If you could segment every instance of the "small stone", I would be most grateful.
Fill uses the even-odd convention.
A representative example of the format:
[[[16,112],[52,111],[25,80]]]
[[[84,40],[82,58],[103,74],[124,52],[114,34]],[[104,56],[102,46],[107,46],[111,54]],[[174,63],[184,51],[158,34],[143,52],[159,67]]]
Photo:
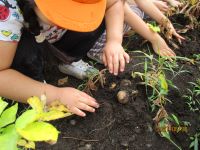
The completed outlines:
[[[85,150],[92,150],[92,145],[90,144],[86,144],[85,146]]]
[[[151,148],[152,146],[152,144],[146,144],[146,147]]]
[[[120,144],[122,145],[120,146],[128,147],[129,145],[128,141],[124,140],[122,140]]]
[[[134,131],[138,134],[142,133],[141,132],[141,129],[137,126],[136,126]]]
[[[76,120],[70,120],[70,124],[74,126],[76,125]]]
[[[129,142],[132,142],[136,140],[136,136],[134,135],[133,134],[131,138],[130,136]]]
[[[111,141],[112,146],[113,145],[115,145],[115,140],[113,138]]]

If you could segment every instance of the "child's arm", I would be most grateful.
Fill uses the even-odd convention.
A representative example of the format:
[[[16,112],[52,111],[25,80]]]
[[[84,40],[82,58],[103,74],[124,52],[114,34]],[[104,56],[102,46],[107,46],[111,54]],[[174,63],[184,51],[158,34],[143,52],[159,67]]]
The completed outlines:
[[[81,116],[85,116],[85,114],[82,110],[88,111],[93,113],[98,106],[98,105],[94,99],[88,95],[84,93],[73,88],[60,88],[47,84],[42,83],[34,80],[16,71],[17,70],[10,69],[16,49],[17,45],[17,43],[7,42],[0,41],[0,92],[0,96],[18,101],[23,102],[25,103],[27,99],[31,96],[41,96],[41,94],[46,94],[47,96],[48,103],[49,103],[54,100],[59,100],[69,108],[71,112]]]
[[[104,48],[103,55],[103,60],[105,65],[108,66],[110,73],[115,73],[113,74],[117,75],[119,70],[122,71],[124,71],[126,61],[128,64],[129,60],[129,57],[127,53],[124,50],[122,46],[123,28],[124,17],[123,4],[122,0],[108,0],[106,14],[105,13],[106,25],[107,39],[106,44]]]
[[[163,14],[152,2],[153,1],[147,0],[135,0],[135,1],[139,7],[140,8],[147,14],[155,20],[160,24],[162,25],[163,24],[163,20],[167,19],[168,21],[168,18],[164,15]],[[170,27],[170,31],[171,29],[173,35],[180,41],[184,39],[184,38],[177,33],[170,21],[167,23],[169,23],[168,27]]]
[[[165,42],[160,36],[160,35],[156,33],[151,31],[144,21],[137,15],[133,12],[127,3],[125,5],[124,11],[125,9],[125,22],[127,22],[132,29],[139,34],[152,43],[153,48],[156,53],[162,56],[175,56],[175,53],[169,48]]]

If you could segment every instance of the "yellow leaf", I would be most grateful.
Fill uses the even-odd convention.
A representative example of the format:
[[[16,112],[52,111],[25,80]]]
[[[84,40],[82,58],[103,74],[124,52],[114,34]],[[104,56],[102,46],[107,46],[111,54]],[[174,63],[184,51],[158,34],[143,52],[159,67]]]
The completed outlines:
[[[39,119],[39,120],[43,121],[47,121],[54,120],[62,118],[67,117],[73,114],[69,113],[65,113],[58,110],[50,110],[52,111],[41,113]]]
[[[69,110],[67,109],[68,108],[63,105],[56,105],[58,106],[53,106],[49,107],[49,110],[57,110],[63,112],[69,112]]]
[[[35,122],[33,123],[32,123],[28,125],[23,129],[21,129],[18,131],[21,136],[25,139],[29,141],[50,141],[57,142],[59,131],[52,125],[48,123],[44,122]]]
[[[31,141],[27,141],[23,139],[20,139],[17,143],[17,145],[24,147],[28,149],[35,149],[35,143]]]
[[[27,100],[27,101],[31,107],[35,110],[37,110],[35,111],[39,113],[43,112],[44,108],[44,104],[43,103],[38,97],[34,96],[30,98]]]
[[[20,117],[17,118],[16,123],[16,129],[18,130],[19,129],[23,129],[24,128],[29,124],[37,120],[38,118],[38,113],[34,110],[27,110],[27,111],[23,113]]]
[[[197,0],[190,0],[191,5],[194,6],[197,2]]]
[[[168,91],[168,85],[166,81],[165,77],[162,73],[161,75],[160,73],[159,78],[161,86],[161,88],[167,91]]]

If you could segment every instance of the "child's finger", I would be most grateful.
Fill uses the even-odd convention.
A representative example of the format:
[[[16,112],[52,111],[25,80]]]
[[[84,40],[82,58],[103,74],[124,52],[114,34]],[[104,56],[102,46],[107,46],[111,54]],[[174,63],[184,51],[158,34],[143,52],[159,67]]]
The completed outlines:
[[[79,109],[90,112],[95,112],[95,109],[93,107],[89,106],[84,103],[79,103],[77,107]]]
[[[171,56],[176,56],[176,55],[173,50],[169,49],[167,50],[169,51],[167,51],[170,57]]]
[[[105,58],[107,58],[107,63],[109,71],[112,75],[113,71],[113,66],[112,57],[110,56]]]
[[[119,59],[118,55],[115,55],[113,59],[113,66],[114,72],[113,70],[114,74],[114,75],[118,75],[119,67]]]
[[[123,72],[125,67],[125,59],[123,55],[121,55],[119,59],[120,63],[120,72]]]
[[[75,114],[82,117],[85,117],[86,115],[84,112],[79,109],[75,107],[70,110],[70,111]]]
[[[124,55],[123,55],[127,64],[128,63],[130,62],[130,56],[125,52],[124,51]]]
[[[103,62],[105,66],[107,66],[107,62],[106,57],[104,52],[103,55]]]
[[[79,98],[79,102],[83,103],[87,105],[95,108],[99,108],[99,104],[95,101],[90,99],[83,96]]]

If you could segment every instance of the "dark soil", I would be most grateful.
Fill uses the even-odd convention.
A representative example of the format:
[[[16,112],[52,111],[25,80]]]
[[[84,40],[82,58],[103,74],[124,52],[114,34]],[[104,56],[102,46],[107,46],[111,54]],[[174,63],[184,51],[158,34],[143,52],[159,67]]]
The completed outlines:
[[[143,62],[144,59],[136,57],[134,53],[130,52],[132,60],[128,65],[125,72],[116,77],[106,73],[106,84],[104,88],[99,87],[97,91],[93,92],[93,96],[97,99],[101,106],[95,114],[87,114],[87,117],[83,118],[75,116],[68,118],[62,119],[52,122],[57,128],[61,132],[57,144],[51,145],[44,143],[38,143],[36,149],[41,150],[121,150],[126,149],[135,150],[144,150],[148,149],[155,150],[174,150],[177,148],[167,140],[161,137],[154,129],[154,124],[153,119],[156,114],[151,112],[148,106],[148,102],[144,86],[136,86],[140,80],[134,79],[131,78],[131,71],[138,71],[143,72],[143,66],[136,66],[136,64]],[[193,65],[183,61],[179,62],[179,66],[183,66],[184,69],[190,72],[182,74],[173,79],[173,83],[179,88],[179,91],[175,89],[170,89],[168,97],[172,102],[172,104],[167,104],[166,109],[168,113],[174,113],[182,121],[187,121],[191,123],[187,133],[172,133],[173,139],[175,142],[185,150],[189,149],[190,142],[189,137],[197,132],[200,128],[200,119],[199,117],[200,113],[194,113],[189,110],[182,96],[187,93],[187,88],[192,88],[188,82],[195,82],[200,76],[200,65],[197,64]],[[200,31],[196,29],[194,30],[190,30],[183,35],[187,40],[181,45],[179,45],[180,49],[175,50],[178,56],[186,56],[193,59],[193,54],[200,54]],[[120,104],[116,99],[116,94],[120,88],[119,82],[123,79],[127,79],[131,80],[133,85],[131,89],[140,91],[136,98],[130,97],[128,104]],[[135,36],[128,39],[129,43],[126,46],[128,50],[140,50],[148,52],[148,49],[151,49],[148,44],[139,45],[142,43],[142,38]],[[58,72],[56,65],[50,67],[47,82],[57,85],[57,80],[66,76]],[[68,83],[64,86],[70,86],[77,87],[83,82],[70,77]],[[182,19],[173,20],[179,25],[177,25],[180,29],[185,27],[185,24],[181,23]],[[109,88],[113,82],[117,84],[117,88],[111,89]],[[169,80],[172,76],[168,75]],[[52,70],[54,71],[52,75]]]

